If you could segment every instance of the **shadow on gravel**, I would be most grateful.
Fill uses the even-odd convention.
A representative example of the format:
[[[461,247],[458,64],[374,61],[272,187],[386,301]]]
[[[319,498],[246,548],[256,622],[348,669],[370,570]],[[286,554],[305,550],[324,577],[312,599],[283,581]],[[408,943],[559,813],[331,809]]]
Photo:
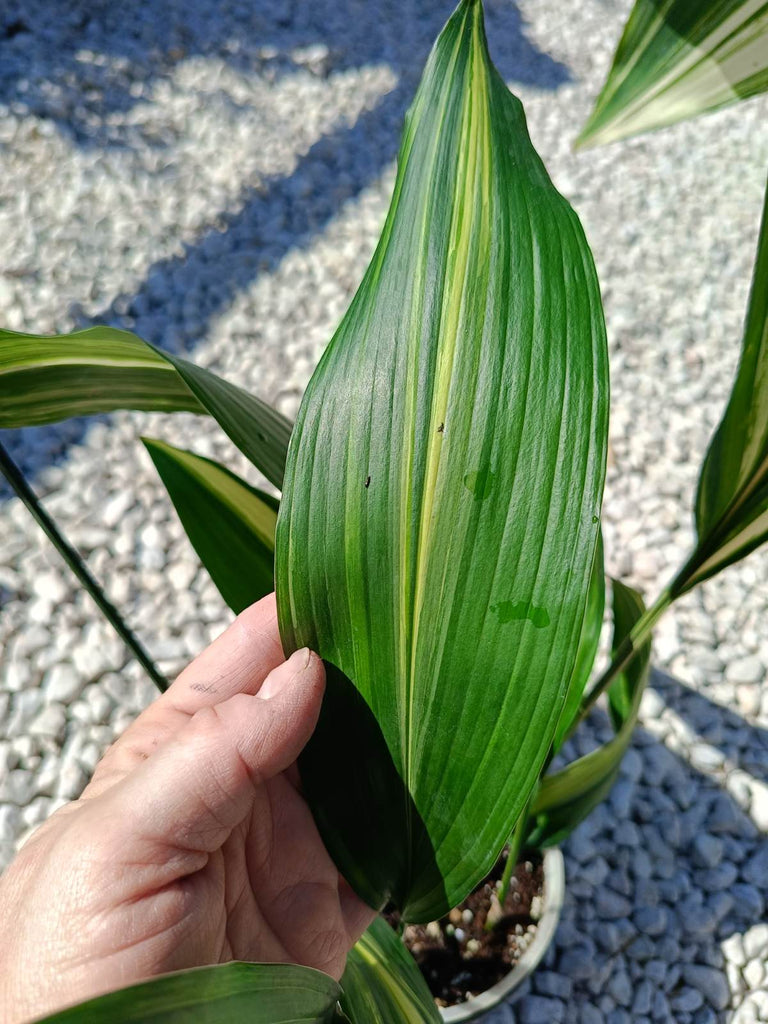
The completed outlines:
[[[371,4],[364,0],[318,0],[314,2],[269,0],[227,5],[224,15],[219,0],[154,5],[138,0],[117,5],[89,0],[11,0],[0,15],[0,100],[21,116],[31,114],[51,120],[80,146],[96,148],[162,145],[164,140],[143,138],[122,116],[147,97],[154,83],[171,75],[176,63],[196,56],[217,58],[239,70],[273,79],[308,67],[321,78],[345,69],[386,62],[397,73],[397,86],[371,111],[364,113],[352,127],[343,127],[320,138],[301,158],[291,176],[266,179],[245,193],[238,213],[221,212],[213,226],[180,256],[154,263],[136,294],[121,295],[95,317],[79,319],[79,327],[101,322],[128,328],[167,350],[190,352],[205,336],[210,318],[222,310],[262,272],[273,270],[289,249],[307,244],[347,201],[376,179],[396,154],[405,110],[413,95],[428,51],[452,8],[452,0],[401,0]],[[568,69],[528,41],[519,11],[510,0],[486,0],[486,19],[493,58],[506,80],[553,90],[571,79]],[[34,476],[46,465],[61,461],[70,445],[82,439],[88,421],[72,421],[62,426],[0,432],[6,445],[27,474]]]
[[[241,72],[261,74],[271,80],[308,65],[318,76],[385,60],[400,77],[411,78],[418,73],[431,43],[452,10],[453,0],[393,0],[372,4],[365,0],[257,0],[222,4],[217,0],[150,4],[145,0],[128,0],[118,5],[102,0],[9,0],[0,11],[0,103],[10,104],[15,112],[49,119],[81,147],[149,145],[162,147],[168,140],[144,132],[124,115],[149,98],[155,83],[172,76],[178,63],[195,57],[214,58]],[[501,71],[517,81],[553,89],[569,79],[568,70],[526,41],[519,12],[512,0],[488,0],[488,14]]]
[[[662,697],[664,703],[686,721],[705,743],[715,747],[736,767],[746,772],[763,782],[768,783],[768,730],[747,722],[740,715],[721,705],[716,703],[665,673],[656,670],[651,684]]]
[[[761,781],[768,768],[768,732],[656,669],[649,683],[659,698],[659,721],[664,722],[663,705],[672,710],[696,736],[688,744],[691,760],[675,755],[656,734],[638,727],[618,780],[606,801],[580,826],[564,846],[567,862],[566,904],[554,947],[550,949],[543,972],[534,975],[528,992],[539,998],[557,994],[566,1005],[564,1020],[593,1020],[592,1014],[580,1018],[578,1008],[588,1002],[600,1012],[599,1020],[644,1020],[725,1024],[733,985],[748,989],[734,965],[727,968],[722,943],[764,921],[768,896],[768,843],[751,818],[715,780],[696,768],[697,743],[716,748],[735,766]],[[612,735],[607,717],[598,711],[586,726],[597,744]],[[564,976],[556,983],[551,972]]]

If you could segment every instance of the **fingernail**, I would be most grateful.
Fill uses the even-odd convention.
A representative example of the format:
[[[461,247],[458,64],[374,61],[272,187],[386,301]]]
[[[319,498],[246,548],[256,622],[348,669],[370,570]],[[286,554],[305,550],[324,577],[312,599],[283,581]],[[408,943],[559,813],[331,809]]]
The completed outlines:
[[[257,694],[263,699],[270,699],[276,696],[302,672],[307,668],[310,662],[311,653],[309,649],[305,647],[295,652],[281,665],[270,673]]]

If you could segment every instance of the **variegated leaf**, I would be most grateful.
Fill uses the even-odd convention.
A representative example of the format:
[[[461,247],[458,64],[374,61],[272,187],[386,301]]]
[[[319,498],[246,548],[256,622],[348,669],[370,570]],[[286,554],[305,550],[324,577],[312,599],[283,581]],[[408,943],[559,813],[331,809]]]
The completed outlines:
[[[523,110],[489,61],[480,0],[463,0],[437,42],[407,117],[392,204],[377,249],[359,290],[309,385],[291,442],[276,537],[276,580],[281,631],[287,652],[307,644],[324,656],[329,681],[321,720],[300,761],[304,788],[328,848],[351,885],[374,907],[392,898],[408,920],[433,920],[462,899],[490,868],[520,814],[550,748],[576,654],[597,536],[605,464],[608,396],[604,326],[594,265],[576,215],[554,188],[529,140]]]
[[[768,90],[768,3],[764,0],[637,0],[623,32],[607,82],[576,145],[597,145],[667,125]]]

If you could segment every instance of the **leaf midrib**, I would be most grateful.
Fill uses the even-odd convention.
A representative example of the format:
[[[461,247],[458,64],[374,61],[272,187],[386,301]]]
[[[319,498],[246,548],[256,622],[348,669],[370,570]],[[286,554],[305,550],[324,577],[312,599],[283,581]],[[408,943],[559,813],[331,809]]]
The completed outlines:
[[[468,195],[466,191],[455,191],[451,220],[447,279],[450,283],[444,287],[438,332],[440,343],[427,432],[427,450],[416,543],[415,574],[409,633],[410,643],[401,647],[404,656],[408,651],[408,662],[403,667],[403,680],[407,698],[404,725],[404,778],[407,793],[411,793],[414,773],[415,680],[420,621],[432,535],[436,487],[445,434],[437,429],[445,423],[466,285],[471,242],[476,219],[474,203],[464,201]],[[466,32],[474,29],[471,53],[468,57],[462,107],[462,135],[466,142],[460,153],[455,182],[467,181],[484,189],[486,202],[482,207],[484,234],[489,235],[490,194],[481,172],[489,166],[490,136],[488,122],[488,84],[483,59],[479,26],[469,26],[470,17],[478,18],[480,9],[476,5],[465,19],[458,36],[452,57],[454,67]],[[411,580],[404,574],[404,590],[407,595]],[[410,519],[407,509],[402,526],[407,530]],[[414,811],[409,807],[409,830]],[[424,232],[428,229],[425,206]],[[403,548],[405,557],[409,548],[404,544]]]

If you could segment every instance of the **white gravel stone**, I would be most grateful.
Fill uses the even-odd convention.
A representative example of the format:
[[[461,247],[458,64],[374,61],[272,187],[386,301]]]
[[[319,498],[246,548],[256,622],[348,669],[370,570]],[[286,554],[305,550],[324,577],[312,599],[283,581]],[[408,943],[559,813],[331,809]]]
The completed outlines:
[[[765,962],[761,959],[756,958],[748,962],[743,969],[743,973],[744,979],[750,989],[757,989],[762,983],[766,975],[766,969]]]
[[[87,783],[88,778],[82,767],[78,764],[70,762],[62,765],[54,796],[67,800],[77,799]]]
[[[14,840],[20,829],[21,816],[18,807],[11,804],[2,804],[0,807],[0,842],[10,842]]]
[[[110,529],[114,529],[118,526],[128,510],[130,509],[134,501],[134,497],[130,490],[126,490],[117,493],[106,502],[103,508],[101,517],[104,525]]]
[[[760,923],[755,925],[746,932],[743,937],[743,946],[745,957],[749,960],[765,955],[768,958],[768,924],[764,923]]]
[[[750,816],[759,830],[768,836],[768,785],[756,779],[752,779],[750,785],[751,794],[750,797]]]
[[[6,801],[10,804],[20,807],[25,805],[32,795],[34,782],[32,774],[22,769],[16,769],[9,772],[5,778],[0,781],[0,801]]]
[[[726,667],[725,674],[728,681],[734,684],[750,684],[759,682],[765,679],[766,669],[758,657],[752,656],[731,661]]]
[[[36,576],[32,584],[34,593],[42,600],[49,601],[56,604],[62,601],[67,597],[69,590],[68,586],[59,575],[52,572],[47,572]]]
[[[66,711],[63,704],[50,703],[35,718],[29,726],[30,736],[48,736],[56,739],[62,736],[66,727]]]
[[[76,698],[82,690],[83,679],[74,666],[65,662],[56,662],[48,672],[44,681],[44,687],[47,698],[53,701],[68,703]]]
[[[743,967],[747,961],[742,937],[739,933],[735,933],[722,942],[721,946],[723,953],[728,961],[737,968]]]

